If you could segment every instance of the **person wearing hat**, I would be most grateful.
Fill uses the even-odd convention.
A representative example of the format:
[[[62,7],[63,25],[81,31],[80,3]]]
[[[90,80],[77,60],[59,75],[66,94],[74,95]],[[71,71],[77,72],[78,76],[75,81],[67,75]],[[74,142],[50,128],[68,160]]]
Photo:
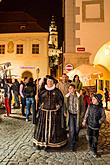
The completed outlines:
[[[35,128],[34,133],[33,145],[37,147],[37,149],[45,149],[48,147],[60,147],[66,144],[67,142],[66,129],[65,131],[64,124],[64,117],[63,108],[64,100],[63,96],[61,92],[55,85],[55,80],[52,76],[48,75],[47,77],[46,75],[46,82],[45,86],[43,90],[39,91],[38,98],[38,103],[37,116]]]
[[[88,139],[89,146],[90,152],[89,150],[88,154],[93,157],[97,157],[97,147],[98,143],[99,131],[101,125],[104,121],[106,117],[105,114],[104,109],[102,105],[102,95],[100,94],[94,94],[92,98],[92,104],[90,104],[89,108],[88,108],[84,117],[84,119],[82,123],[83,126],[86,126],[87,123],[87,127]]]

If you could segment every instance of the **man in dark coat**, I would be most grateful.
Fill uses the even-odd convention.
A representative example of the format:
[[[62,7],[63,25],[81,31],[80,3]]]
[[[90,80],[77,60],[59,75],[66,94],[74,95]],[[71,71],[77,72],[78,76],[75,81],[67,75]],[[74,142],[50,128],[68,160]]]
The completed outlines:
[[[30,78],[28,83],[25,85],[24,92],[26,99],[26,120],[28,123],[29,119],[30,109],[32,106],[32,123],[35,124],[36,120],[36,104],[35,100],[36,88],[35,84],[33,82],[33,78]]]
[[[20,104],[19,95],[19,87],[20,85],[17,79],[15,79],[15,81],[12,86],[13,93],[14,97],[14,108],[20,108]]]

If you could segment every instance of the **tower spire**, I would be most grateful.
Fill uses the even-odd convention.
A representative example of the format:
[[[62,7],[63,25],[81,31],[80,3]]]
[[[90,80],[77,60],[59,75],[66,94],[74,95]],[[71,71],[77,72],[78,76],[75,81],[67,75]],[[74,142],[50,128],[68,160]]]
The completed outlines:
[[[56,27],[54,16],[52,16],[52,18],[49,28],[49,43],[50,45],[54,45],[56,49],[57,47],[58,49],[58,36],[57,25]]]

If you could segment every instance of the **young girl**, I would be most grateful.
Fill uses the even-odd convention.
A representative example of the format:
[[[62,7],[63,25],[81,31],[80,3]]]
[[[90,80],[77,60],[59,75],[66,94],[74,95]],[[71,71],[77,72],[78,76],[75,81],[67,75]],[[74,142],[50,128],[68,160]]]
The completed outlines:
[[[91,152],[93,157],[97,157],[97,146],[98,144],[99,130],[102,123],[105,119],[105,114],[104,110],[102,106],[102,95],[100,94],[94,94],[92,98],[92,103],[87,110],[83,121],[82,123],[83,127],[84,125],[85,127],[87,122],[88,129],[87,127],[88,139],[90,151]]]
[[[80,80],[78,75],[75,75],[73,79],[72,84],[76,85],[75,86],[76,91],[80,93],[80,90],[82,90],[82,86],[83,86],[81,81]]]

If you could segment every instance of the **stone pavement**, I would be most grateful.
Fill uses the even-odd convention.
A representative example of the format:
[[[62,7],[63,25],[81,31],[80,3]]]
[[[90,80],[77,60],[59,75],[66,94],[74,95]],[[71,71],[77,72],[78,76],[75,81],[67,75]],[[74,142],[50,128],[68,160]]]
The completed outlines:
[[[33,134],[34,126],[31,121],[27,122],[26,123],[25,118],[22,117],[19,112],[21,110],[13,110],[11,116],[12,117],[4,117],[4,113],[0,115],[2,120],[0,122],[0,165],[110,165],[110,123],[107,121],[110,121],[110,111],[106,111],[107,116],[107,120],[102,126],[100,133],[98,150],[101,155],[101,157],[97,158],[93,158],[91,157],[87,154],[88,148],[87,142],[85,134],[86,134],[86,130],[85,129],[81,130],[80,134],[79,139],[77,150],[76,152],[70,152],[66,146],[62,148],[58,149],[48,149],[47,151],[41,150],[37,150],[34,146],[33,148],[32,138]]]

